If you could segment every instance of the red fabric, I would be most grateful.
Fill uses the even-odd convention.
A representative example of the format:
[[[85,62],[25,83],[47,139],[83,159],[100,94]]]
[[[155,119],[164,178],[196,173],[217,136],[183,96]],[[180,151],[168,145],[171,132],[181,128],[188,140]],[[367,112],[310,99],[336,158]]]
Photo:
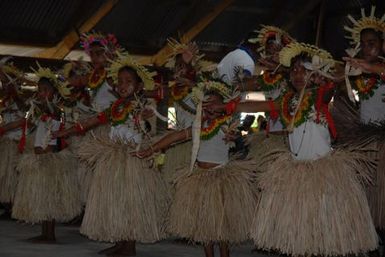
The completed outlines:
[[[80,123],[76,123],[75,126],[76,132],[80,135],[84,135],[85,133],[85,131],[83,127]]]
[[[279,116],[279,112],[277,111],[275,107],[274,102],[275,101],[272,100],[268,101],[268,102],[270,109],[270,117],[272,120],[276,120]]]
[[[102,112],[98,114],[97,117],[99,121],[100,124],[104,124],[108,123],[108,120],[107,116],[105,112]]]
[[[328,107],[328,103],[324,103],[324,99],[325,93],[333,89],[335,86],[333,82],[330,82],[320,86],[317,93],[317,97],[315,105],[316,111],[316,122],[319,123],[320,121],[320,116],[322,112],[325,116],[331,134],[334,139],[337,137],[337,133],[333,118],[329,111]]]
[[[226,104],[225,109],[227,115],[232,115],[235,111],[238,104],[240,100],[239,98],[232,100]]]
[[[19,141],[18,148],[19,152],[22,153],[23,153],[24,149],[25,149],[26,141],[26,137],[27,123],[27,119],[24,119],[24,120],[22,124],[22,135]]]
[[[1,127],[0,128],[0,136],[3,136],[5,134],[5,130]]]
[[[60,138],[60,145],[61,149],[66,149],[64,148],[68,147],[68,143],[66,142],[64,138]],[[65,128],[65,123],[63,122],[60,123],[59,131],[63,131]]]

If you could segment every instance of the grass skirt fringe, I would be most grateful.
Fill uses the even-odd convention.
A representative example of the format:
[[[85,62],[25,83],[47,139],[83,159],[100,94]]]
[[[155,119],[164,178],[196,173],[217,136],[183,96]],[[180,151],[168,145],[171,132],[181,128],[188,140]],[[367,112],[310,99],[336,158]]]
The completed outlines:
[[[21,155],[19,154],[16,141],[3,137],[0,141],[0,156],[1,160],[0,161],[0,202],[4,203],[8,203],[13,202],[14,195],[15,195],[18,178],[18,173],[16,170],[16,166],[19,159]]]
[[[296,161],[292,158],[290,153],[281,153],[279,157],[272,162],[267,171],[259,176],[259,186],[261,190],[259,202],[254,214],[251,235],[258,248],[276,250],[285,254],[307,256],[313,255],[318,256],[325,256],[355,254],[366,252],[377,248],[378,241],[376,232],[372,221],[368,204],[362,183],[370,179],[367,169],[362,167],[367,161],[365,157],[358,153],[343,151],[336,151],[321,159],[313,161]]]
[[[77,169],[76,159],[68,150],[64,150],[58,153],[50,153],[37,155],[31,153],[27,154],[23,154],[17,168],[20,174],[12,212],[12,216],[17,219],[33,223],[54,219],[60,222],[69,221],[81,212],[81,206],[79,193],[79,189],[75,173]]]
[[[188,141],[176,145],[172,147],[167,150],[165,159],[165,163],[162,169],[162,175],[165,181],[168,183],[169,187],[171,187],[175,179],[179,176],[177,171],[181,171],[183,168],[191,166],[190,165],[192,150],[192,141]]]
[[[146,161],[131,156],[132,148],[128,145],[111,142],[108,138],[104,137],[88,141],[80,146],[79,151],[80,157],[88,163],[94,169],[94,177],[91,185],[86,207],[85,214],[80,232],[93,240],[115,242],[125,240],[135,240],[141,242],[154,242],[166,237],[165,229],[169,199],[164,181],[163,181],[159,172],[149,169]]]
[[[250,170],[256,167],[254,163],[248,165],[246,161],[241,162],[235,162],[220,168],[207,170],[196,167],[191,175],[184,175],[179,178],[176,183],[176,192],[171,206],[169,228],[170,233],[192,241],[205,243],[223,241],[231,243],[239,243],[249,238],[249,228],[251,221],[253,210],[256,204],[256,196],[253,174]]]
[[[265,171],[266,167],[264,165],[263,167],[259,165],[264,160],[264,156],[268,153],[272,151],[284,151],[288,149],[286,141],[287,136],[283,135],[278,135],[270,134],[267,138],[264,132],[259,134],[253,135],[248,139],[248,143],[250,146],[249,157],[254,159],[258,166],[258,170]]]

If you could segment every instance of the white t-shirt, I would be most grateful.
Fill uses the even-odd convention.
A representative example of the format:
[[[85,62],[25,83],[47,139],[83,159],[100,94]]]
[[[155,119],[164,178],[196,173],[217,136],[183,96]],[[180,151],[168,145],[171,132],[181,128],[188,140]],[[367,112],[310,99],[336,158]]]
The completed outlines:
[[[290,149],[294,159],[301,160],[316,160],[323,157],[332,150],[331,146],[331,142],[329,130],[325,125],[318,124],[311,120],[309,120],[294,128],[293,132],[289,134]]]
[[[220,129],[218,133],[210,139],[208,140],[201,140],[200,143],[198,152],[197,159],[199,162],[203,162],[214,163],[222,165],[226,164],[229,160],[229,144],[228,144],[223,140],[225,135],[223,131]]]
[[[177,125],[178,129],[185,129],[191,126],[192,126],[195,116],[195,115],[184,109],[178,102],[174,103],[174,109],[175,107]],[[193,110],[196,110],[196,106],[191,98],[191,94],[189,94],[182,100],[187,106]]]
[[[12,103],[12,104],[8,106],[6,111],[4,111],[1,115],[3,120],[3,124],[5,124],[19,120],[23,118],[24,114],[24,113],[20,111],[16,104],[17,103]],[[19,140],[21,136],[22,132],[22,129],[20,128],[9,131],[4,136],[4,137],[12,140]]]
[[[35,133],[34,147],[40,147],[44,149],[48,146],[48,145],[53,146],[57,145],[57,139],[52,139],[51,137],[51,133],[59,130],[60,126],[60,121],[49,118],[47,121],[43,121],[39,119],[37,122],[36,135]]]
[[[115,126],[111,126],[110,132],[109,135],[111,140],[114,141],[120,141],[126,144],[138,144],[142,142],[142,134],[134,129],[134,124],[130,118],[126,123]]]
[[[101,112],[105,110],[110,107],[113,102],[116,101],[116,97],[109,91],[113,90],[111,86],[109,85],[107,81],[104,81],[100,88],[95,91],[97,92],[93,94],[92,105],[95,109],[97,112]]]
[[[244,71],[249,71],[250,75],[254,75],[255,71],[255,65],[254,61],[250,55],[244,50],[240,49],[235,49],[235,50],[228,53],[220,62],[217,67],[218,73],[221,79],[225,82],[230,84],[234,81],[235,75],[235,71],[237,67],[242,67]]]
[[[360,107],[360,112],[361,122],[365,124],[372,123],[385,120],[385,102],[382,100],[385,99],[385,83],[382,83],[376,90],[375,88],[374,94],[373,96],[366,100],[361,100]]]

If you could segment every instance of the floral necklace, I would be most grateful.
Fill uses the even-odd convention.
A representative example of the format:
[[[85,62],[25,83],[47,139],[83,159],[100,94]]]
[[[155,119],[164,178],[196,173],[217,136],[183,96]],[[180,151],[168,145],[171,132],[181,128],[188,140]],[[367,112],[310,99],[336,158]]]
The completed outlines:
[[[355,84],[359,95],[361,99],[367,100],[368,99],[374,95],[374,90],[376,90],[380,84],[380,82],[377,76],[372,76],[368,78],[364,78],[363,76],[359,76],[355,81]]]
[[[314,101],[313,92],[309,91],[305,92],[302,102],[300,104],[298,111],[294,117],[291,113],[293,107],[297,106],[298,102],[298,97],[293,91],[289,91],[283,95],[281,103],[281,119],[284,126],[287,127],[291,122],[293,118],[294,118],[294,122],[294,126],[297,127],[306,121],[309,117]]]
[[[231,116],[226,115],[212,120],[208,127],[203,127],[202,125],[200,138],[203,140],[209,140],[219,132],[221,126],[226,123]]]
[[[94,69],[89,78],[88,84],[88,88],[94,91],[95,89],[95,91],[99,89],[105,80],[106,78],[107,73],[105,69],[104,68],[101,74],[99,73]]]
[[[110,114],[112,125],[112,126],[116,126],[122,124],[123,124],[128,120],[129,116],[132,112],[134,109],[134,104],[130,101],[125,100],[127,99],[121,98],[119,99],[113,103],[110,109]]]
[[[279,88],[280,85],[284,78],[280,73],[274,74],[270,72],[265,72],[260,76],[258,77],[257,82],[257,83],[260,87],[262,91],[264,91],[268,92],[276,89]]]

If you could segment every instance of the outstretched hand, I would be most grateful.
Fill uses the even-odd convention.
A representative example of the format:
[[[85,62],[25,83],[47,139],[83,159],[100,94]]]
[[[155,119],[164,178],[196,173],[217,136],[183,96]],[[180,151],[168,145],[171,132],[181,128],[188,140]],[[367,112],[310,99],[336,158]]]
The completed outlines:
[[[152,148],[148,148],[143,150],[133,152],[131,155],[137,157],[141,159],[146,158],[151,156],[154,152]]]

